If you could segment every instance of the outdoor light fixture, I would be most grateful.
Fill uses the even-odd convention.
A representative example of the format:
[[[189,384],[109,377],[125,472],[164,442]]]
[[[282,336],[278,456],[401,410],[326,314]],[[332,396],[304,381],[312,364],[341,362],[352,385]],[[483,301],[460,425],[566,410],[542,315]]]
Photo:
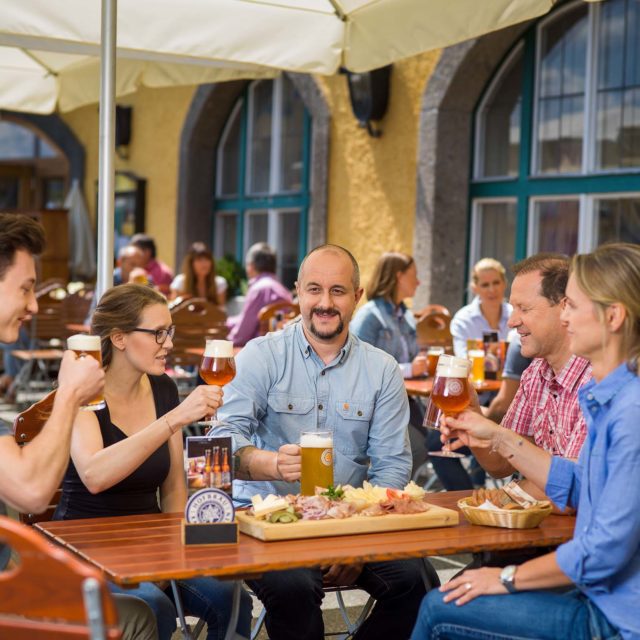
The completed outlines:
[[[122,159],[128,159],[128,147],[131,141],[132,131],[132,107],[128,106],[116,105],[115,112],[115,142],[116,152]]]
[[[374,128],[372,121],[379,121],[384,117],[388,105],[391,65],[363,73],[346,72],[352,110],[361,127],[366,129],[371,137],[380,137],[382,133],[379,129]]]

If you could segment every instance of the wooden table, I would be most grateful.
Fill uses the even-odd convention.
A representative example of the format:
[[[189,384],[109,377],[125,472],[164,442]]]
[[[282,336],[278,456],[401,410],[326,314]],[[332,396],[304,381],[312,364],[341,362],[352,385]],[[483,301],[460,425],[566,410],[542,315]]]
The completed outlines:
[[[428,397],[431,393],[433,382],[433,378],[418,378],[414,379],[405,379],[404,384],[409,396]],[[501,385],[501,382],[497,380],[485,380],[484,382],[478,385],[473,385],[477,393],[494,392],[498,391]]]

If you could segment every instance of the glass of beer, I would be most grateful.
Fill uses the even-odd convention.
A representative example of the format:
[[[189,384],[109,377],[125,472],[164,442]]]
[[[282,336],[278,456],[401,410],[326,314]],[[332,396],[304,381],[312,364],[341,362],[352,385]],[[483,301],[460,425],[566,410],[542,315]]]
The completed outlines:
[[[438,346],[432,346],[427,351],[427,375],[430,377],[434,377],[435,375],[439,357],[445,353],[444,347]]]
[[[333,485],[333,439],[331,431],[308,431],[301,434],[300,444],[302,457],[301,476],[301,494],[306,495],[314,495],[316,486],[326,488]]]
[[[471,381],[476,387],[484,383],[485,377],[485,354],[483,349],[479,349],[468,350],[468,357],[471,362]]]
[[[471,398],[471,392],[469,386],[469,361],[465,358],[449,357],[439,361],[431,394],[431,402],[437,406],[445,415],[456,415],[462,411],[469,405]],[[465,456],[449,450],[447,442],[441,451],[429,452],[429,455],[457,458]]]
[[[81,334],[77,334],[70,336],[67,340],[67,348],[75,352],[78,357],[91,357],[98,361],[102,367],[101,346],[101,341],[100,336]],[[106,405],[102,392],[88,403],[80,408],[83,410],[97,411],[104,408]]]
[[[234,379],[236,371],[234,357],[233,342],[225,340],[206,340],[206,345],[199,369],[199,373],[203,380],[209,385],[214,385],[223,386]],[[197,423],[209,427],[217,426],[221,423],[217,420],[217,412],[209,418]]]

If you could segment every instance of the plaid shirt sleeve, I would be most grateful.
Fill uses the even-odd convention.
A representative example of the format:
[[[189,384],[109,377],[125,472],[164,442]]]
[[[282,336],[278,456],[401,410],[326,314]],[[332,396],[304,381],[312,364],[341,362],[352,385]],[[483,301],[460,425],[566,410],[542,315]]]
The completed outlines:
[[[523,373],[518,390],[505,415],[501,423],[502,426],[524,436],[533,437],[533,404],[530,399],[532,382],[538,370],[537,366],[531,365]]]

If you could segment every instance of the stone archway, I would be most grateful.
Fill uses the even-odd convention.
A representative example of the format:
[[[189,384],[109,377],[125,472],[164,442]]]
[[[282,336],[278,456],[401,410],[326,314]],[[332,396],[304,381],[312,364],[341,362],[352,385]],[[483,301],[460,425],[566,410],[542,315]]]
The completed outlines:
[[[211,230],[211,203],[214,191],[215,169],[215,151],[226,123],[236,102],[249,82],[244,80],[202,86],[196,91],[182,130],[180,145],[176,247],[176,264],[180,264],[187,247],[195,238],[209,238]],[[308,217],[308,228],[307,241],[309,248],[324,243],[326,239],[328,196],[327,192],[329,151],[330,113],[328,105],[315,81],[310,75],[289,73],[288,77],[294,85],[312,119],[312,133],[310,163],[310,178],[311,202]]]
[[[444,49],[436,68],[427,83],[420,114],[418,153],[416,211],[414,237],[414,256],[422,282],[414,300],[417,308],[433,303],[443,304],[453,310],[459,308],[463,299],[467,276],[466,271],[469,228],[469,188],[471,164],[473,119],[474,111],[483,91],[503,59],[519,38],[530,26],[529,22]]]

